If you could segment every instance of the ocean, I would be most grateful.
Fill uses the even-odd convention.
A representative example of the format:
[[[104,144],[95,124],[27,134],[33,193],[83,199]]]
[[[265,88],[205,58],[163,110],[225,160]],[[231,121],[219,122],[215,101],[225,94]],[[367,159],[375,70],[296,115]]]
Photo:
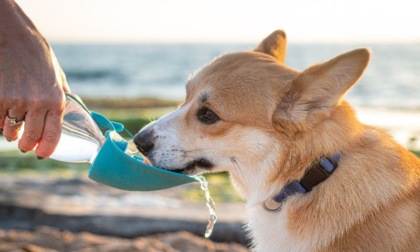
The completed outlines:
[[[256,45],[246,44],[53,44],[54,50],[65,73],[72,92],[84,97],[106,97],[111,98],[136,97],[155,97],[159,98],[183,100],[185,96],[185,85],[187,78],[215,57],[224,53],[250,50]],[[298,70],[303,70],[309,66],[329,59],[339,54],[356,48],[367,47],[372,50],[372,59],[360,82],[350,90],[346,97],[354,106],[368,108],[420,110],[420,44],[367,44],[363,45],[321,44],[290,44],[287,49],[286,64]]]
[[[256,45],[246,44],[52,44],[58,59],[65,73],[72,92],[82,97],[131,98],[153,97],[167,99],[183,100],[185,96],[185,83],[189,77],[215,57],[228,52],[245,51],[251,50]],[[372,58],[368,68],[358,83],[346,94],[346,98],[356,109],[358,118],[364,123],[385,128],[393,135],[396,140],[407,148],[420,150],[420,44],[366,44],[362,45],[350,44],[346,45],[330,44],[290,44],[287,49],[286,64],[298,70],[303,70],[309,66],[327,60],[347,51],[365,46],[372,50]],[[16,149],[16,142],[9,143],[0,137],[0,149]]]

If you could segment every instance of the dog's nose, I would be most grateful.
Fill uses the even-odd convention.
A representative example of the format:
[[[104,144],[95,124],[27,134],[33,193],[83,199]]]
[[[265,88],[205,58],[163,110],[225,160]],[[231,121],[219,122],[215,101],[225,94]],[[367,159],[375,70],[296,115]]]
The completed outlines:
[[[143,155],[147,156],[148,153],[152,150],[154,146],[153,137],[153,131],[149,130],[144,130],[146,131],[141,131],[137,134],[135,135],[134,140],[133,140],[137,148]]]

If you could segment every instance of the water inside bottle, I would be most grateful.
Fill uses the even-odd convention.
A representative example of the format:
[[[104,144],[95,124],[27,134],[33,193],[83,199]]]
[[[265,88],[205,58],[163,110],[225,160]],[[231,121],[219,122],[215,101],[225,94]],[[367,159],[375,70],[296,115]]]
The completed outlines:
[[[67,97],[63,120],[61,138],[54,152],[50,157],[60,161],[76,163],[85,163],[92,162],[92,157],[95,157],[100,148],[105,140],[104,136],[99,128],[92,118],[88,111],[81,105],[81,102],[77,102],[74,98]]]

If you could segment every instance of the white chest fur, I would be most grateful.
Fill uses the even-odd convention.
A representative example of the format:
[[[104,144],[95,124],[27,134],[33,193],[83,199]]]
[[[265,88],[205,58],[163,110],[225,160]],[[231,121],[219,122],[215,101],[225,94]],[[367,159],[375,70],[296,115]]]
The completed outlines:
[[[291,236],[287,227],[287,204],[278,212],[268,212],[261,206],[248,207],[249,221],[249,226],[256,252],[281,251],[291,251],[295,252],[304,251],[311,251],[311,241],[299,240]]]

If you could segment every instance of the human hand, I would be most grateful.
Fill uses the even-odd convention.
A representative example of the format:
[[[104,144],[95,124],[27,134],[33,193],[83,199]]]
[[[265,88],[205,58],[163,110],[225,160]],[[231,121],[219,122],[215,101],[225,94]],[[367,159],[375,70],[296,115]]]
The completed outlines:
[[[13,1],[6,1],[6,6],[0,6],[0,22],[0,75],[0,126],[3,130],[3,135],[7,140],[12,141],[17,139],[21,124],[12,125],[10,118],[19,121],[25,120],[24,130],[18,146],[23,153],[32,150],[36,147],[36,155],[41,159],[51,155],[58,143],[61,133],[61,128],[65,99],[65,93],[70,92],[65,76],[51,48],[33,24]]]

